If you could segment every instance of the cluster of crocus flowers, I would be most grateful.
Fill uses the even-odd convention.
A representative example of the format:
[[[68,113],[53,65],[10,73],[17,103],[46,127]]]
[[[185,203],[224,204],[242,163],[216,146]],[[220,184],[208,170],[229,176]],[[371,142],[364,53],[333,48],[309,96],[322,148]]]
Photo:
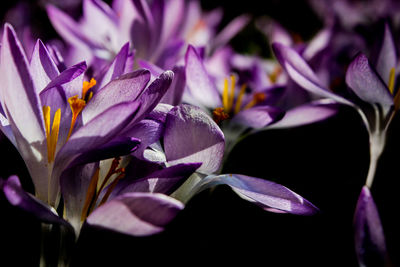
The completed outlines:
[[[325,26],[311,40],[304,42],[293,36],[276,21],[260,20],[256,23],[259,29],[270,41],[274,58],[267,61],[258,56],[240,54],[230,46],[229,41],[250,22],[249,15],[238,16],[221,28],[223,13],[220,8],[204,13],[199,1],[169,0],[113,0],[110,5],[100,0],[82,0],[82,14],[73,15],[49,3],[45,8],[50,22],[63,41],[54,40],[44,43],[39,39],[33,43],[29,38],[19,39],[19,30],[7,22],[2,29],[0,52],[0,129],[21,155],[34,186],[34,192],[24,191],[18,176],[0,177],[0,188],[9,203],[35,216],[46,225],[58,225],[76,240],[85,226],[97,227],[133,236],[146,236],[161,233],[193,197],[200,192],[218,185],[227,185],[240,197],[270,212],[312,216],[320,210],[304,198],[283,185],[270,181],[268,177],[254,177],[241,173],[224,173],[224,164],[236,144],[245,137],[259,131],[297,127],[325,120],[336,114],[340,105],[351,106],[360,116],[369,135],[370,167],[354,213],[354,236],[356,252],[360,266],[365,266],[370,253],[378,256],[381,261],[390,264],[381,221],[371,191],[378,162],[385,147],[389,126],[400,107],[400,92],[398,88],[398,61],[396,45],[389,24],[385,24],[379,50],[368,53],[368,41],[351,31],[358,25],[367,23],[371,11],[370,6],[357,13],[357,5],[344,0],[327,5],[309,1],[326,17]],[[385,1],[377,13],[392,16],[390,1]],[[376,59],[372,61],[372,52],[376,52]],[[345,58],[348,62],[339,62],[338,58]],[[51,231],[51,227],[44,227],[42,231]]]

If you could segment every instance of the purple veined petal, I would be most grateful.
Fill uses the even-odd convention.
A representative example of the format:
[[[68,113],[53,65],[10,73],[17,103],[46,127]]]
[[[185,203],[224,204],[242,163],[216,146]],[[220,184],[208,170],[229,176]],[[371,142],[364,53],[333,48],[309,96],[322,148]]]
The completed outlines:
[[[11,25],[5,24],[2,41],[2,45],[0,53],[0,79],[2,83],[1,100],[2,108],[10,125],[17,144],[18,149],[27,166],[35,185],[36,194],[40,199],[45,200],[47,196],[47,183],[43,177],[46,177],[46,168],[41,162],[47,154],[47,146],[45,141],[45,132],[42,109],[40,105],[40,101],[35,89],[32,77],[29,71],[29,66],[22,48]]]
[[[209,174],[218,170],[222,161],[225,145],[225,141],[223,133],[216,123],[198,107],[187,105],[181,105],[175,107],[168,113],[166,123],[164,135],[164,148],[167,161],[169,165],[175,165],[181,163],[201,162],[202,166],[198,170],[198,172]]]
[[[390,92],[388,88],[375,71],[371,66],[367,58],[364,54],[360,54],[349,64],[346,74],[346,83],[360,99],[369,103],[378,103],[385,107],[389,107],[393,105],[393,97]]]
[[[201,163],[184,163],[169,167],[159,170],[147,175],[146,177],[137,179],[130,179],[128,169],[124,180],[120,181],[110,196],[110,200],[117,196],[125,193],[134,192],[139,192],[160,193],[168,195],[175,191],[183,182],[201,166]],[[135,170],[133,170],[133,175],[135,174]]]
[[[370,191],[367,186],[364,186],[358,200],[354,217],[355,237],[355,247],[357,256],[360,266],[390,266],[385,264],[389,262],[387,251],[383,228],[379,216],[378,211],[373,199]]]
[[[125,73],[125,69],[126,63],[128,57],[129,49],[129,43],[126,43],[121,49],[109,66],[106,67],[104,72],[101,74],[101,78],[98,78],[96,88],[100,89],[102,88],[111,81],[115,79],[121,75]],[[97,90],[93,90],[94,94]]]
[[[311,68],[297,52],[291,48],[286,46],[279,43],[274,43],[272,46],[274,52],[278,60],[291,78],[298,84],[305,89],[319,96],[323,97],[330,98],[340,103],[347,105],[354,106],[354,104],[344,98],[329,91],[322,86],[318,78]]]
[[[170,87],[175,74],[171,71],[165,71],[148,86],[140,96],[138,100],[141,104],[141,108],[134,119],[131,121],[129,126],[131,126],[149,114],[159,103],[161,99],[165,94]],[[129,129],[129,127],[126,128]]]
[[[97,227],[106,228],[115,231],[134,236],[146,236],[156,234],[164,230],[165,226],[172,221],[175,217],[184,207],[184,206],[181,202],[165,195],[156,193],[137,193],[127,193],[111,200],[94,210],[88,217],[86,222],[90,225]]]
[[[156,0],[151,2],[150,8],[152,17],[154,21],[154,23],[153,34],[155,38],[152,40],[156,43],[154,45],[162,47],[160,46],[164,45],[161,43],[162,39],[161,40],[162,35],[165,12],[165,0]]]
[[[164,126],[162,122],[155,120],[148,119],[144,119],[134,124],[132,128],[124,132],[124,135],[136,138],[142,141],[138,149],[132,154],[140,159],[143,159],[143,153],[146,148],[150,145],[158,141],[161,137],[164,131]]]
[[[238,113],[232,118],[231,122],[236,123],[257,129],[261,128],[273,123],[278,120],[283,116],[283,111],[277,108],[270,106],[256,106],[251,108],[243,110]]]
[[[117,26],[118,22],[118,16],[114,12],[107,4],[102,1],[94,0],[83,0],[83,16],[80,29],[85,35],[89,39],[96,43],[100,46],[103,46],[102,43],[107,42],[107,47],[116,52],[120,49],[120,45],[117,34],[118,30]],[[105,40],[100,40],[103,38]]]
[[[131,121],[136,114],[141,104],[137,102],[124,102],[116,105],[108,109],[97,116],[74,132],[72,134],[70,138],[58,152],[56,156],[51,178],[50,180],[49,199],[49,203],[55,203],[57,200],[59,191],[57,190],[59,182],[60,175],[73,160],[81,154],[102,146],[113,139],[119,133],[125,128],[129,121]]]
[[[158,66],[150,62],[145,60],[140,59],[139,58],[138,63],[141,68],[147,69],[151,72],[152,76],[157,76],[161,75],[164,70]]]
[[[216,37],[214,38],[212,50],[215,50],[226,45],[230,40],[248,24],[250,20],[251,19],[249,15],[241,15],[232,20],[228,25],[223,28],[221,32],[220,31]]]
[[[55,78],[51,81],[41,93],[42,94],[48,89],[53,87],[62,86],[64,89],[66,99],[72,96],[77,95],[81,97],[82,91],[83,75],[87,68],[86,62],[80,62],[68,68],[62,72]]]
[[[157,54],[155,54],[152,58],[156,65],[161,66],[165,69],[170,69],[177,64],[178,61],[180,65],[181,55],[184,51],[185,48],[186,50],[186,45],[185,41],[179,38],[178,39],[174,39],[168,40],[168,41],[163,47],[159,46],[160,49],[156,50]]]
[[[66,67],[64,59],[62,55],[61,54],[60,49],[61,41],[54,41],[46,44],[46,47],[50,56],[57,67],[58,71],[61,72],[65,70],[66,70],[67,67]]]
[[[144,69],[122,75],[117,78],[113,80],[104,87],[99,90],[87,104],[82,113],[82,118],[83,124],[85,124],[104,111],[113,106],[120,103],[124,102],[128,102],[136,100],[142,93],[150,79],[150,72]]]
[[[234,58],[234,52],[231,47],[227,46],[224,46],[214,51],[211,56],[208,57],[205,62],[205,66],[208,72],[213,74],[214,77],[228,77],[231,75],[233,56]],[[265,72],[264,71],[263,76],[265,76]],[[239,66],[234,66],[237,67]]]
[[[54,62],[51,58],[46,48],[42,42],[38,40],[33,51],[32,57],[30,63],[30,71],[33,78],[33,81],[35,85],[35,89],[38,90],[37,95],[42,90],[55,78],[59,75],[58,69]]]
[[[185,56],[185,66],[186,80],[188,88],[191,94],[200,104],[204,106],[212,109],[218,107],[222,105],[220,96],[215,85],[212,81],[205,68],[202,61],[193,46],[189,46]]]
[[[309,124],[318,122],[329,118],[337,113],[339,107],[336,101],[328,99],[321,99],[323,100],[318,100],[298,106],[287,111],[282,119],[273,124],[269,125],[263,129],[282,129],[303,126]]]
[[[22,189],[18,176],[10,176],[7,180],[3,181],[2,189],[6,197],[10,204],[19,208],[31,214],[40,220],[44,222],[49,223],[61,224],[69,227],[71,226],[56,213],[55,209],[43,202],[27,192]]]
[[[137,150],[140,144],[141,144],[141,140],[137,138],[131,137],[118,136],[105,144],[99,147],[95,147],[91,150],[81,154],[77,157],[69,164],[68,168],[71,168],[72,166],[81,165],[87,163],[95,162],[106,159],[114,158],[120,156],[124,156],[132,153]]]
[[[183,0],[176,0],[174,1],[166,1],[165,6],[165,12],[166,16],[164,16],[163,26],[161,38],[162,42],[164,42],[171,38],[175,37],[175,36],[178,32],[179,28],[182,26],[181,24],[184,17],[185,7],[185,1]],[[171,15],[169,14],[173,14],[173,16]]]
[[[391,69],[396,67],[398,58],[397,57],[396,48],[391,31],[388,24],[386,22],[384,32],[383,41],[377,60],[376,65],[376,69],[378,73],[386,85],[388,83]]]
[[[90,163],[92,164],[81,165],[70,168],[63,172],[60,178],[60,183],[61,191],[63,196],[65,213],[64,218],[70,222],[74,229],[76,234],[78,234],[82,223],[81,220],[82,211],[86,198],[87,191],[91,181],[99,165],[98,163]]]
[[[162,103],[169,104],[175,106],[181,104],[185,87],[186,85],[186,81],[185,70],[183,66],[175,66],[172,70],[174,74],[174,77],[170,86],[170,87],[160,101]]]
[[[99,47],[95,40],[89,40],[90,37],[86,35],[82,32],[82,27],[70,17],[62,11],[54,6],[50,5],[47,5],[46,8],[48,16],[53,26],[56,30],[66,41],[79,47],[85,47],[89,49],[94,49]]]
[[[264,179],[236,174],[224,174],[217,176],[208,176],[204,178],[193,188],[191,193],[189,193],[189,197],[207,188],[217,185],[225,184],[229,186],[241,197],[258,205],[268,211],[284,213],[289,213],[297,215],[314,215],[320,210],[311,203],[296,193],[281,185]]]

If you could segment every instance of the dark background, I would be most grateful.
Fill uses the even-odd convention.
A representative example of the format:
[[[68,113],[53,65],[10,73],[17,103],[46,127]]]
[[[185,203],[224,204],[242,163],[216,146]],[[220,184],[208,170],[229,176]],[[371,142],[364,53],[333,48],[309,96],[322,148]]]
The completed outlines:
[[[124,266],[171,265],[175,266],[244,264],[248,266],[357,266],[353,245],[353,215],[358,196],[365,181],[368,169],[368,136],[358,115],[351,109],[343,107],[336,116],[316,124],[285,130],[273,130],[253,135],[236,145],[223,172],[239,173],[271,180],[284,185],[306,198],[320,208],[320,213],[312,217],[269,213],[240,198],[226,186],[219,186],[214,190],[201,193],[192,199],[185,208],[163,233],[151,237],[135,238],[107,231],[87,228],[82,234],[74,259],[75,266]],[[380,213],[386,236],[388,248],[395,267],[400,265],[398,241],[400,237],[396,215],[398,208],[397,186],[399,149],[400,121],[397,115],[389,132],[386,148],[380,160],[372,192]],[[38,261],[40,243],[39,222],[8,204],[0,194],[0,227],[3,233],[0,240],[5,246],[0,253],[0,261],[7,262],[4,266],[34,266]],[[268,15],[279,20],[288,29],[299,34],[306,40],[314,34],[322,24],[308,7],[305,1],[260,1],[248,0],[240,4],[224,1],[201,1],[205,9],[221,6],[226,10],[225,23],[241,13],[249,13],[255,16]],[[5,138],[0,138],[0,147],[3,158],[0,167],[0,177],[6,178],[13,173],[21,177],[24,188],[31,192],[33,188],[21,159],[15,149]],[[251,49],[256,53],[269,54],[268,40],[250,26],[232,41],[239,52]],[[32,3],[36,16],[32,22],[40,29],[46,29],[48,39],[55,35],[41,8]],[[1,10],[3,15],[14,1],[7,1]]]

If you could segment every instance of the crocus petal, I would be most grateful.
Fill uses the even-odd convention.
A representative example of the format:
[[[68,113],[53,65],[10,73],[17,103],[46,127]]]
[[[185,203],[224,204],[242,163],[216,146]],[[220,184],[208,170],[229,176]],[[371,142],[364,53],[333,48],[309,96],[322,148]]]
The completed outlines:
[[[263,129],[280,129],[296,127],[305,125],[321,121],[329,118],[337,113],[339,107],[337,103],[332,100],[328,99],[321,99],[323,100],[312,101],[314,102],[304,104],[289,110],[285,114],[282,119],[273,124],[269,125]]]
[[[85,124],[96,116],[112,106],[120,103],[125,102],[134,101],[142,92],[150,79],[150,72],[146,70],[138,70],[131,73],[125,74],[113,80],[103,88],[98,91],[88,103],[84,110],[82,112],[82,120],[84,124]]]
[[[92,179],[99,166],[99,163],[90,163],[92,164],[81,165],[70,168],[63,172],[60,178],[60,185],[63,196],[64,203],[65,213],[64,217],[69,221],[75,230],[78,235],[81,226],[81,222],[82,212],[89,186]]]
[[[145,236],[155,234],[163,231],[165,227],[178,213],[184,207],[182,203],[172,198],[161,194],[147,193],[128,193],[118,197],[102,205],[92,212],[87,219],[87,223],[93,226],[105,228],[126,234],[136,236]]]
[[[2,189],[7,199],[11,205],[18,207],[27,212],[31,214],[40,220],[47,223],[53,223],[67,225],[69,224],[59,216],[54,209],[25,191],[22,189],[18,176],[11,176],[5,181],[3,181]]]
[[[143,178],[138,179],[129,182],[129,175],[128,170],[125,178],[121,181],[113,191],[114,195],[120,195],[129,192],[143,192],[160,193],[168,195],[175,191],[184,181],[200,167],[201,163],[186,163],[172,166],[152,173]]]
[[[186,80],[188,88],[192,96],[202,105],[209,108],[214,108],[218,107],[222,105],[220,96],[215,86],[207,72],[205,68],[201,59],[193,46],[189,46],[185,56],[185,66]]]
[[[193,188],[191,193],[189,193],[189,197],[207,188],[217,185],[224,184],[229,186],[241,197],[260,206],[268,211],[277,211],[285,213],[289,213],[299,215],[312,215],[318,212],[318,208],[302,197],[284,186],[278,184],[264,179],[235,174],[225,174],[217,176],[208,176],[204,178]]]
[[[391,69],[396,67],[397,65],[397,59],[396,47],[394,42],[393,37],[388,24],[386,22],[385,26],[383,40],[380,52],[379,53],[376,64],[376,69],[380,76],[387,85],[388,83]]]
[[[37,94],[46,87],[50,82],[52,80],[58,76],[59,72],[54,62],[51,58],[46,48],[42,42],[38,40],[35,46],[32,56],[30,64],[30,71],[32,75],[35,85],[35,89],[38,90]]]
[[[217,36],[216,35],[213,44],[213,48],[214,50],[225,45],[239,32],[248,24],[250,20],[250,16],[248,15],[241,15],[232,20]]]
[[[354,218],[355,236],[355,244],[356,252],[360,266],[387,266],[383,263],[387,262],[388,258],[383,228],[379,216],[378,211],[373,199],[370,191],[367,186],[364,186],[358,200]],[[371,260],[374,262],[369,262]]]
[[[47,181],[42,177],[46,177],[46,168],[42,163],[47,152],[47,148],[45,140],[45,132],[42,109],[33,81],[23,49],[16,36],[15,32],[9,24],[5,24],[2,41],[0,56],[1,61],[0,66],[0,80],[2,81],[1,100],[2,107],[11,126],[19,151],[25,162],[33,179],[37,196],[43,200],[47,197]]]
[[[171,84],[170,88],[163,97],[160,102],[163,103],[169,104],[174,106],[179,104],[181,103],[186,83],[185,71],[183,66],[175,66],[172,70],[174,74],[174,77]]]
[[[111,81],[115,79],[119,76],[125,73],[125,68],[128,56],[129,50],[129,43],[126,43],[121,49],[109,66],[106,67],[106,71],[102,74],[101,75],[101,79],[97,79],[97,88],[102,88]]]
[[[143,153],[146,148],[150,145],[158,141],[161,137],[164,131],[164,127],[163,123],[156,120],[144,119],[133,125],[132,129],[124,131],[124,135],[137,138],[141,140],[141,143],[138,150],[137,150],[132,154],[139,158],[143,160]]]
[[[274,107],[268,106],[257,106],[252,108],[241,111],[232,118],[231,122],[241,124],[253,128],[261,128],[266,126],[274,122],[283,116],[283,112],[279,109]]]
[[[371,103],[378,103],[385,107],[390,107],[393,103],[393,98],[388,88],[382,80],[371,66],[367,58],[364,54],[359,54],[350,64],[346,73],[346,82],[356,95],[366,102]]]
[[[141,104],[141,108],[137,114],[134,120],[131,121],[130,125],[132,125],[150,113],[159,103],[161,99],[165,94],[170,87],[174,77],[174,73],[171,71],[165,71],[148,86],[140,96],[138,100]]]
[[[59,9],[49,4],[46,8],[48,16],[53,26],[56,30],[66,41],[79,47],[94,48],[98,48],[98,45],[95,44],[95,40],[90,40],[88,36],[82,33],[80,25],[65,13]]]
[[[221,130],[215,122],[198,107],[187,105],[181,105],[175,107],[168,113],[166,123],[164,137],[164,148],[168,164],[173,165],[180,163],[203,162],[202,166],[198,170],[199,172],[212,173],[219,169],[222,159],[225,145],[224,136]]]
[[[290,77],[292,79],[302,87],[307,90],[319,96],[332,99],[340,103],[352,106],[354,105],[351,102],[340,96],[332,93],[322,86],[321,83],[316,75],[310,67],[298,53],[293,49],[282,44],[278,43],[274,43],[272,46],[274,52],[278,60]]]
[[[52,203],[56,201],[59,193],[57,189],[59,182],[59,178],[61,174],[65,169],[79,154],[87,152],[104,145],[115,137],[117,133],[120,133],[121,131],[135,115],[138,109],[140,104],[136,102],[125,102],[110,108],[94,118],[89,122],[81,127],[71,135],[70,139],[65,144],[57,153],[50,182],[51,192],[49,196],[49,202]]]
[[[80,155],[76,158],[69,165],[69,167],[85,163],[94,162],[115,157],[127,155],[134,152],[139,146],[142,140],[132,137],[117,137],[103,145],[95,148]]]

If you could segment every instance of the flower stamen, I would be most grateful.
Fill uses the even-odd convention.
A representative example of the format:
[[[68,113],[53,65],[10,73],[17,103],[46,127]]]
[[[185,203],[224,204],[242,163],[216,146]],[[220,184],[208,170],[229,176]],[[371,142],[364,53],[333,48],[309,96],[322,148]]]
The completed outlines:
[[[43,111],[45,127],[46,137],[47,142],[48,162],[49,163],[53,162],[55,157],[56,147],[58,139],[59,131],[61,116],[61,109],[59,109],[55,112],[51,129],[50,128],[51,114],[51,110],[50,106],[43,106]]]
[[[229,118],[229,114],[225,112],[224,108],[222,107],[218,107],[213,110],[213,120],[218,124],[219,124],[223,121]]]
[[[248,109],[262,102],[266,99],[266,94],[261,92],[260,92],[253,94],[253,98],[244,108],[244,110]]]
[[[393,68],[395,67],[391,68],[389,76],[389,81],[388,86],[389,90],[393,96],[394,92],[395,78],[395,68]]]

